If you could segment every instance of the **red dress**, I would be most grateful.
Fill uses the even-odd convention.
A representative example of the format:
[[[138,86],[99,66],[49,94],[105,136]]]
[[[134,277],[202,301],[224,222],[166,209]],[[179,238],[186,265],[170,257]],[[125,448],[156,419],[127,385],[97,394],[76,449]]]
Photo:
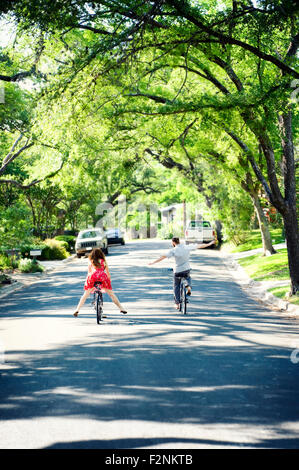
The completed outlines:
[[[99,268],[94,267],[92,263],[89,264],[88,271],[88,275],[85,282],[84,287],[85,290],[91,289],[94,287],[94,283],[98,281],[102,283],[101,287],[107,289],[112,290],[112,287],[111,282],[106,272],[105,271],[105,265],[104,260],[100,260],[101,267]]]

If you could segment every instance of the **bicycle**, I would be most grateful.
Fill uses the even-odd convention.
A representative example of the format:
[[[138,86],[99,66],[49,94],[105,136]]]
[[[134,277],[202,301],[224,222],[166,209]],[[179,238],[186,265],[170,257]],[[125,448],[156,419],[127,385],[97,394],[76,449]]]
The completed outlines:
[[[180,296],[179,311],[184,313],[185,315],[187,312],[187,303],[189,303],[189,301],[187,298],[187,291],[188,283],[185,277],[182,276],[180,279]],[[172,272],[173,274],[173,268],[168,268],[167,270]]]
[[[95,289],[94,294],[94,301],[93,303],[96,314],[97,324],[100,324],[101,320],[102,322],[103,314],[103,296],[100,287],[102,283],[99,281],[94,284]]]

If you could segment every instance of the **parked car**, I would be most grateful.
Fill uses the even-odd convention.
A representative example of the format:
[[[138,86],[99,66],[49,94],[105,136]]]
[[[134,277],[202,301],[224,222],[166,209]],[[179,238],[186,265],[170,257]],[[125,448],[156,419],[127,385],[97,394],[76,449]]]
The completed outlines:
[[[91,229],[81,230],[78,235],[77,240],[76,238],[75,248],[77,256],[80,257],[85,255],[91,252],[93,248],[98,247],[102,249],[105,254],[108,254],[108,242],[107,237],[105,233],[102,229],[98,228],[93,228]]]
[[[106,231],[106,235],[108,240],[108,243],[109,245],[114,244],[119,244],[124,245],[125,243],[124,237],[122,232],[118,229],[110,229]]]
[[[192,220],[187,224],[187,228],[185,232],[185,244],[194,243],[208,243],[213,240],[217,241],[217,237],[216,232],[212,227],[210,221],[198,220]]]

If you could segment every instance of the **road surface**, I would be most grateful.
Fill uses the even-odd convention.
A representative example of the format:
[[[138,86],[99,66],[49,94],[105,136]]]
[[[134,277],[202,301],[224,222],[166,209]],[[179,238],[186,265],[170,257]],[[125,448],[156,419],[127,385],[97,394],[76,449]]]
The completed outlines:
[[[174,310],[171,286],[170,259],[150,267],[146,263],[161,256],[169,247],[169,241],[140,241],[112,248],[108,257],[114,290],[129,313],[123,316],[105,295],[105,309],[107,317],[102,325],[97,325],[89,300],[76,320],[72,315],[82,291],[87,267],[87,259],[74,260],[32,285],[0,300],[0,448],[46,449],[67,448],[137,449],[250,448],[299,448],[299,408],[298,401],[299,363],[297,357],[299,321],[268,309],[247,296],[234,281],[227,270],[217,250],[198,250],[191,255],[193,290],[187,317]]]

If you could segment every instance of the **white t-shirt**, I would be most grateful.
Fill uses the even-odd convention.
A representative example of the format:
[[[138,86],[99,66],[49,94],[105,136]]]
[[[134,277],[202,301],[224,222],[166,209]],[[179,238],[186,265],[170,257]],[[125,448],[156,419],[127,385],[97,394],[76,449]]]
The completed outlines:
[[[168,251],[166,255],[167,259],[173,256],[175,259],[175,273],[177,273],[185,271],[190,269],[189,259],[191,251],[197,248],[197,244],[184,245],[186,244],[180,244]]]

